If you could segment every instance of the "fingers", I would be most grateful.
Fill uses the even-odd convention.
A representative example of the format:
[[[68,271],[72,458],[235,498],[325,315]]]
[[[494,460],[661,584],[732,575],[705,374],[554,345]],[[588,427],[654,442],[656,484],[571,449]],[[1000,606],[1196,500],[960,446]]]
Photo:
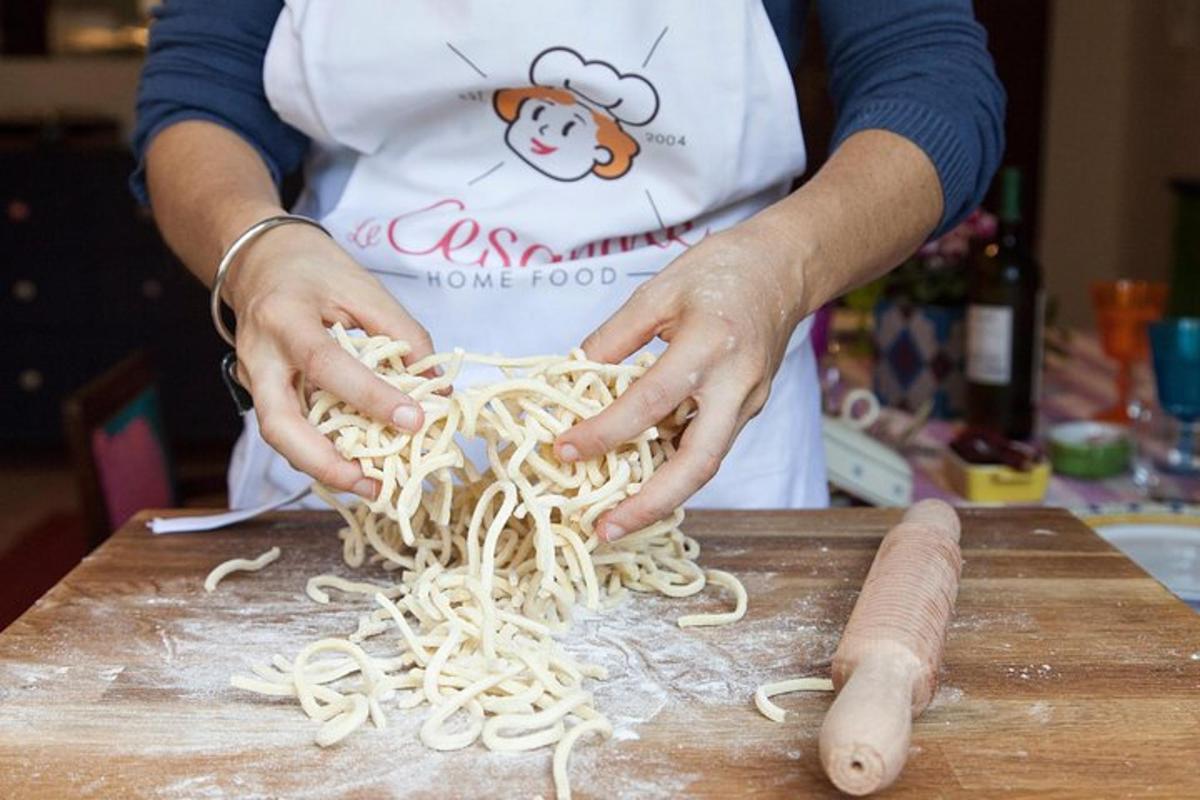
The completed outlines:
[[[299,333],[290,341],[291,356],[308,380],[337,396],[355,408],[377,420],[391,423],[402,429],[416,431],[423,423],[423,412],[420,405],[405,394],[389,384],[343,349],[319,327]]]
[[[661,358],[608,407],[592,418],[575,423],[570,429],[558,437],[554,448],[561,460],[568,462],[597,457],[632,439],[664,418],[696,390],[704,353],[682,341],[675,341]]]
[[[606,541],[613,541],[667,517],[714,477],[741,424],[741,399],[730,393],[712,399],[703,405],[684,433],[679,450],[641,487],[640,491],[600,517],[596,527],[599,536]]]
[[[303,416],[297,395],[289,380],[286,368],[281,365],[274,365],[259,371],[254,377],[253,383],[256,411],[263,438],[295,468],[311,476],[322,484],[341,491],[351,491],[368,499],[373,499],[378,491],[377,483],[364,477],[359,467],[341,456],[330,441],[318,432]]]
[[[384,335],[394,339],[406,341],[413,349],[405,359],[406,363],[411,364],[433,354],[434,350],[432,340],[426,329],[411,316],[407,311],[393,296],[380,286],[377,291],[371,292],[357,304],[353,314],[365,331],[372,335]]]
[[[384,335],[390,338],[407,342],[412,349],[404,359],[404,364],[411,365],[434,353],[433,341],[427,330],[409,314],[405,308],[380,286],[379,291],[370,293],[366,302],[358,304],[359,309],[353,315],[361,326],[369,335]],[[442,370],[436,366],[422,374],[431,379],[442,376]],[[447,396],[451,390],[447,387],[436,392]]]
[[[584,340],[582,348],[590,359],[606,363],[619,363],[654,338],[665,318],[665,309],[661,306],[656,308],[652,298],[653,282],[648,282],[637,289],[614,314]]]

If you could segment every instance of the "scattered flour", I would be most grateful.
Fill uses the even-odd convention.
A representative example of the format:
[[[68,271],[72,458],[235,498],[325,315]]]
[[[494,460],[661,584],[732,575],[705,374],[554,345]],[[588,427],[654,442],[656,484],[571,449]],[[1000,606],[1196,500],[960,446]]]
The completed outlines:
[[[1013,666],[1006,669],[1008,675],[1022,680],[1041,679],[1050,679],[1058,677],[1058,674],[1050,664],[1043,663],[1039,665],[1035,664],[1027,666]]]
[[[389,796],[420,797],[447,793],[455,797],[553,797],[550,749],[517,754],[492,752],[479,745],[443,754],[426,748],[416,734],[429,709],[388,710],[388,725],[382,731],[368,725],[337,746],[321,750],[312,741],[317,728],[290,699],[261,697],[230,688],[229,678],[278,653],[291,658],[309,641],[354,630],[358,614],[371,606],[363,598],[347,597],[318,608],[303,596],[307,567],[292,576],[283,571],[242,590],[233,582],[222,593],[200,598],[195,586],[165,581],[156,596],[124,595],[116,612],[110,598],[76,597],[69,608],[70,625],[44,632],[52,663],[0,665],[1,731],[21,733],[38,767],[65,773],[76,796],[104,797],[119,792],[124,764],[152,758],[161,782],[156,791],[159,798]],[[614,724],[612,740],[584,739],[573,750],[569,770],[578,794],[622,798],[685,798],[704,779],[705,765],[678,755],[705,748],[688,735],[734,724],[751,735],[731,737],[721,756],[740,764],[801,758],[796,739],[783,738],[754,708],[750,696],[759,684],[791,674],[824,672],[838,640],[843,589],[799,592],[770,572],[743,575],[752,599],[747,619],[726,627],[681,629],[674,622],[681,614],[721,609],[729,600],[722,591],[682,600],[635,594],[609,613],[578,611],[570,632],[559,640],[577,659],[605,666],[610,679],[590,682],[597,708]],[[63,740],[86,756],[87,769],[60,761]],[[779,612],[756,616],[755,600],[770,597]],[[114,664],[112,641],[127,642],[128,660]],[[368,650],[392,646],[387,636],[367,641]],[[69,629],[94,631],[86,642],[70,636]]]
[[[1015,632],[1030,632],[1038,630],[1039,626],[1036,621],[1029,613],[1022,611],[992,611],[959,609],[949,624],[949,631],[979,632],[992,630],[1003,631],[1007,634]]]
[[[154,592],[121,594],[118,609],[112,597],[72,596],[65,625],[38,633],[52,657],[39,663],[8,662],[0,666],[0,729],[29,743],[30,759],[8,764],[24,777],[57,769],[72,777],[73,795],[100,797],[118,795],[125,765],[151,756],[161,775],[160,798],[386,796],[553,797],[549,749],[520,754],[494,753],[477,744],[460,752],[439,753],[426,748],[415,733],[429,709],[389,710],[386,730],[367,726],[336,747],[321,750],[311,741],[317,727],[290,700],[259,697],[230,688],[229,677],[278,653],[290,658],[307,642],[353,630],[359,613],[371,604],[363,598],[341,597],[328,606],[315,607],[302,593],[312,565],[298,558],[294,570],[281,561],[276,572],[244,584],[230,582],[219,595],[203,597],[198,578],[163,579]],[[681,600],[636,594],[609,613],[578,612],[570,633],[559,640],[576,658],[607,667],[609,680],[590,682],[597,708],[609,717],[615,730],[611,740],[583,739],[573,751],[569,769],[578,794],[622,798],[686,797],[702,785],[707,765],[679,757],[701,747],[690,738],[714,730],[714,720],[738,730],[721,754],[736,763],[777,765],[813,757],[814,743],[784,737],[753,708],[750,698],[756,686],[773,679],[826,672],[857,586],[803,588],[791,563],[742,575],[751,598],[748,618],[728,627],[682,630],[674,622],[680,614],[721,609],[729,600],[721,591]],[[959,608],[951,632],[1036,632],[1037,620],[1021,610]],[[1061,677],[1049,662],[1006,667],[1010,678],[1027,682]],[[60,752],[63,740],[106,771],[75,769]],[[930,705],[940,709],[965,701],[963,689],[943,685]],[[1028,705],[1028,718],[1049,725],[1055,710],[1046,702]],[[110,643],[119,640],[129,657],[121,664]],[[368,649],[388,646],[388,636],[367,642]],[[94,634],[83,642],[70,633],[83,628]],[[724,556],[754,552],[745,548],[718,551]],[[768,604],[779,611],[770,616],[760,610]],[[1199,651],[1181,656],[1200,662]]]
[[[115,666],[104,669],[101,669],[98,674],[101,680],[112,682],[124,671],[125,667],[123,666]]]
[[[960,688],[941,685],[929,705],[929,709],[933,709],[949,705],[953,705],[962,701],[965,696],[965,692]]]
[[[1039,701],[1034,703],[1029,707],[1028,714],[1030,717],[1043,724],[1049,723],[1053,715],[1052,707],[1046,701]]]

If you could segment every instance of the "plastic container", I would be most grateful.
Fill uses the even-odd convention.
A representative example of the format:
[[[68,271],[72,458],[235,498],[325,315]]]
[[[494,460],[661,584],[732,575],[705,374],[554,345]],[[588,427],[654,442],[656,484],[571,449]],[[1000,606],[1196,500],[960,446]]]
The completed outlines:
[[[944,455],[944,466],[946,477],[952,488],[968,501],[982,503],[1035,503],[1043,500],[1048,487],[1051,470],[1050,463],[1043,459],[1030,471],[1019,471],[1000,464],[969,464],[949,449]]]
[[[1110,477],[1126,471],[1129,467],[1132,449],[1127,429],[1117,425],[1088,421],[1059,424],[1048,431],[1048,453],[1055,472],[1062,475],[1093,480]]]

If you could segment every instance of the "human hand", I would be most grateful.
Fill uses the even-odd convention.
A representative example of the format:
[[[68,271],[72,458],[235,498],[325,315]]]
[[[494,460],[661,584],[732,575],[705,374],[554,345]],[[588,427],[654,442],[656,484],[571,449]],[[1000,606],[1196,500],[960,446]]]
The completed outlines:
[[[632,496],[600,517],[596,531],[608,542],[667,517],[713,477],[741,428],[762,409],[793,330],[807,312],[798,271],[786,255],[790,248],[751,221],[729,231],[708,237],[638,288],[623,306],[582,343],[588,357],[604,362],[619,362],[657,336],[669,344],[663,356],[617,400],[595,417],[579,422],[558,437],[555,446],[559,459],[569,462],[600,456],[665,418],[690,397],[699,409],[683,433],[677,452]]]
[[[327,333],[326,327],[334,323],[407,341],[413,347],[405,362],[410,364],[432,353],[432,342],[426,330],[395,300],[379,282],[322,232],[308,226],[286,225],[267,232],[249,246],[230,274],[224,292],[237,317],[238,378],[252,392],[262,437],[294,467],[327,486],[373,499],[379,489],[375,481],[364,477],[359,465],[346,459],[305,419],[296,390],[298,377],[327,390],[374,419],[414,432],[423,424],[422,407],[343,350]]]

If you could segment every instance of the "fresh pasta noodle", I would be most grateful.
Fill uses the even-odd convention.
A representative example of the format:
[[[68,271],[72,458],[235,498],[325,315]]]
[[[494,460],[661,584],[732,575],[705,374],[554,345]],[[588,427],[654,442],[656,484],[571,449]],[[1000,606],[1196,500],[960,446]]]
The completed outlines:
[[[735,595],[735,608],[731,612],[685,615],[676,620],[679,627],[707,626],[727,624],[741,620],[747,611],[748,599],[745,588],[737,578],[729,573],[720,570],[710,569],[705,572],[705,578],[707,582],[732,590]]]
[[[553,451],[554,438],[577,421],[597,414],[628,389],[653,361],[648,355],[633,364],[613,365],[588,361],[581,350],[562,356],[505,359],[454,352],[433,355],[406,366],[407,344],[382,337],[353,338],[336,325],[330,332],[341,346],[389,383],[421,403],[426,418],[421,429],[413,434],[372,420],[324,390],[300,391],[308,420],[381,487],[375,500],[346,503],[323,487],[313,487],[346,522],[338,533],[347,565],[379,564],[396,579],[390,586],[350,581],[330,575],[314,576],[305,588],[313,601],[329,602],[328,588],[372,596],[375,607],[361,614],[357,630],[343,639],[326,639],[308,646],[293,661],[279,656],[254,668],[255,677],[235,676],[234,686],[266,695],[295,698],[309,718],[321,723],[315,740],[322,746],[332,745],[368,722],[383,728],[388,708],[432,707],[418,734],[434,750],[459,750],[478,742],[493,750],[517,751],[553,746],[552,769],[558,798],[570,798],[568,759],[575,742],[590,732],[610,736],[612,727],[595,705],[585,682],[606,678],[603,668],[574,660],[551,635],[568,630],[575,605],[602,612],[633,591],[680,597],[695,595],[711,583],[735,592],[735,611],[681,617],[679,625],[718,625],[740,619],[746,612],[746,592],[734,575],[696,566],[700,545],[680,530],[683,510],[611,544],[600,540],[593,527],[597,517],[640,489],[669,456],[694,407],[681,407],[674,415],[598,459],[562,464]],[[449,391],[467,362],[496,368],[500,378],[494,383]],[[466,437],[483,440],[487,464],[477,468],[460,448]]]
[[[331,596],[323,589],[334,588],[346,593],[352,593],[372,595],[382,592],[386,596],[397,597],[403,590],[403,586],[394,586],[386,587],[371,583],[350,581],[338,576],[325,574],[311,577],[306,583],[306,594],[314,601],[323,604],[328,604]]]
[[[766,718],[778,723],[782,723],[786,716],[786,711],[770,701],[771,697],[781,694],[800,691],[817,691],[826,692],[833,691],[834,687],[831,679],[814,677],[801,677],[765,684],[758,687],[754,695],[754,701],[757,708]]]
[[[553,754],[552,769],[555,783],[557,800],[570,800],[569,778],[567,772],[567,761],[570,751],[576,740],[585,734],[593,732],[599,733],[603,738],[610,738],[612,734],[612,728],[610,723],[602,717],[592,719],[578,723],[560,739]]]
[[[257,572],[272,563],[280,557],[282,551],[277,547],[273,547],[254,559],[247,559],[239,558],[231,559],[220,564],[209,573],[203,584],[206,591],[210,593],[214,591],[219,583],[232,572],[239,571]]]

